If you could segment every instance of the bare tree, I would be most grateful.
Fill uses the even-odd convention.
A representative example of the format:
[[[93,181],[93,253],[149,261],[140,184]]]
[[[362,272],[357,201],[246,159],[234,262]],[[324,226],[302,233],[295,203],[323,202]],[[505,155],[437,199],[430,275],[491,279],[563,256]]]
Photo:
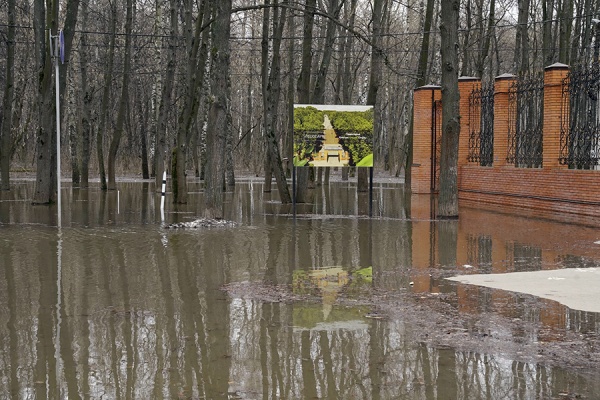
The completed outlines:
[[[108,157],[108,175],[107,190],[116,190],[116,158],[123,132],[128,102],[129,86],[130,81],[132,36],[133,24],[133,0],[126,0],[125,44],[124,65],[120,100],[117,117],[116,124],[110,145]]]
[[[459,111],[459,105],[460,97],[458,89],[458,25],[460,4],[459,0],[441,0],[441,23],[440,27],[441,37],[442,72],[442,135],[440,169],[440,187],[438,216],[445,218],[453,218],[458,217],[458,186],[457,182],[458,162],[458,142],[460,130]]]
[[[208,116],[206,148],[207,160],[204,195],[205,203],[204,216],[208,218],[223,218],[223,193],[225,166],[225,147],[227,131],[230,127],[227,115],[230,111],[231,86],[230,79],[230,35],[231,31],[230,18],[232,6],[232,0],[212,0],[214,21],[211,26],[211,74],[210,78],[211,100]]]
[[[265,137],[267,152],[266,156],[268,161],[265,165],[266,170],[272,171],[275,175],[281,202],[284,203],[291,203],[291,197],[283,167],[276,132],[276,125],[281,92],[281,57],[280,50],[286,18],[286,8],[279,10],[276,6],[273,10],[273,40],[272,51],[273,55],[269,70],[269,73],[265,80],[266,85],[263,89],[264,103],[264,113]],[[278,5],[278,0],[274,0],[274,5]],[[266,73],[267,68],[263,67],[263,73]],[[268,9],[265,9],[264,13],[268,15]],[[268,21],[268,16],[263,20]]]
[[[204,25],[211,13],[207,12],[208,1],[204,1],[199,4],[199,13],[196,17],[196,23],[192,25],[192,10],[193,2],[186,1],[185,31],[186,45],[189,56],[186,68],[186,79],[184,85],[184,96],[178,120],[176,144],[173,161],[173,191],[175,203],[187,203],[186,163],[188,148],[201,101],[202,88],[205,78],[206,64],[208,56],[207,37],[202,35]]]
[[[80,122],[78,126],[80,130],[81,149],[80,170],[81,174],[80,179],[80,186],[86,189],[89,185],[89,172],[90,150],[92,131],[92,119],[91,114],[92,92],[88,80],[88,56],[87,35],[81,35],[79,48],[80,70],[80,88],[81,108],[82,112],[80,118]],[[86,0],[81,5],[81,16],[82,26],[87,26],[89,18],[89,6]]]
[[[562,0],[559,15],[559,62],[566,64],[568,64],[570,54],[569,52],[571,44],[571,35],[573,27],[573,0]],[[529,0],[528,0],[526,5],[529,5]],[[527,34],[527,30],[525,30],[525,35]]]
[[[39,204],[46,204],[54,201],[56,194],[55,170],[56,162],[54,150],[56,143],[52,131],[54,120],[55,105],[52,98],[52,69],[50,53],[50,45],[46,29],[47,26],[55,36],[57,32],[58,2],[50,3],[47,13],[45,1],[37,0],[34,4],[34,25],[36,41],[36,65],[38,72],[37,109],[38,117],[36,187],[33,202]]]
[[[99,125],[96,136],[96,146],[101,189],[107,191],[106,173],[104,161],[104,136],[109,116],[108,113],[111,101],[111,89],[113,76],[116,34],[117,12],[116,3],[112,1],[111,5],[109,46],[104,79],[104,86],[102,98],[102,102],[100,108]]]
[[[303,40],[302,43],[302,58],[301,69],[297,84],[298,99],[298,103],[303,104],[307,104],[311,102],[310,90],[311,84],[311,74],[313,61],[312,52],[314,21],[316,6],[316,0],[306,0],[304,11]],[[298,168],[297,181],[296,201],[302,203],[307,201],[309,181],[311,171],[307,168]]]
[[[34,204],[46,204],[54,201],[56,194],[56,171],[57,159],[60,155],[56,148],[56,137],[53,133],[55,125],[61,121],[56,121],[56,105],[52,95],[52,60],[50,50],[51,42],[48,38],[47,28],[54,37],[58,37],[58,11],[59,5],[57,0],[48,2],[34,1],[34,27],[36,47],[36,65],[38,72],[38,89],[37,96],[38,118],[36,187],[33,199]],[[65,22],[64,60],[69,60],[71,44],[77,19],[79,4],[78,0],[69,0],[67,4]],[[63,89],[61,94],[64,98],[66,83],[64,76],[59,84]]]
[[[528,25],[529,18],[530,0],[518,0],[518,23],[516,35],[516,41],[514,55],[514,69],[520,74],[525,74],[529,68],[529,50],[530,52],[529,43]]]
[[[312,61],[312,46],[313,40],[314,18],[316,7],[316,0],[306,0],[304,12],[304,22],[302,48],[302,60],[301,69],[297,84],[298,98],[298,102],[302,104],[307,104],[311,101],[310,96]]]
[[[344,43],[342,49],[343,70],[342,74],[344,78],[340,84],[342,93],[342,104],[351,104],[351,98],[352,88],[354,80],[352,76],[352,55],[354,40],[354,36],[344,32]],[[357,0],[350,0],[350,7],[347,6],[344,8],[347,20],[348,20],[347,24],[350,30],[354,29],[356,16]]]
[[[430,40],[432,23],[435,4],[435,0],[427,0],[425,16],[423,28],[423,34],[420,47],[419,58],[417,69],[416,79],[414,87],[417,88],[425,85],[428,80],[428,67]],[[410,122],[409,123],[408,132],[404,143],[405,153],[406,155],[404,168],[405,172],[405,185],[410,188],[411,186],[411,176],[413,157],[413,133],[414,123],[412,109],[409,113]]]
[[[312,92],[312,102],[316,104],[323,104],[325,100],[326,79],[331,61],[334,48],[335,36],[337,26],[336,23],[345,0],[329,0],[328,5],[328,13],[331,17],[327,21],[325,41],[323,47],[323,54],[315,81],[314,88]]]
[[[366,103],[375,107],[375,135],[381,135],[381,114],[378,102],[378,93],[381,80],[383,56],[381,47],[383,30],[384,8],[387,2],[386,0],[374,0],[373,4],[371,45],[371,64],[370,69],[369,84]],[[369,190],[368,185],[368,168],[358,168],[357,185],[358,192],[365,192]],[[375,137],[373,145],[375,147]]]
[[[15,48],[16,4],[15,0],[8,0],[8,28],[7,37],[6,78],[4,87],[4,91],[2,113],[0,117],[0,190],[10,190],[10,160],[12,156],[12,121],[14,94],[15,60]]]
[[[479,18],[480,22],[480,26],[479,30],[483,36],[482,45],[479,55],[476,59],[476,63],[475,66],[477,77],[483,78],[486,61],[490,54],[491,40],[494,34],[495,28],[495,18],[496,0],[490,0],[487,21],[487,26],[484,31],[483,20],[484,20],[483,13],[483,0],[479,4],[479,10],[481,10]]]
[[[374,0],[373,6],[372,23],[372,33],[371,40],[372,44],[371,53],[371,64],[369,80],[369,86],[366,101],[367,105],[375,105],[380,84],[381,79],[383,55],[381,47],[382,39],[382,33],[383,13],[384,7],[387,2],[386,0]]]
[[[542,9],[543,29],[543,38],[542,42],[543,54],[543,61],[544,65],[551,65],[554,60],[553,37],[552,33],[553,27],[552,28],[553,21],[552,21],[554,5],[555,0],[542,0]]]
[[[177,55],[176,51],[177,47],[178,24],[177,5],[177,0],[170,0],[169,16],[170,28],[168,39],[168,47],[167,62],[162,84],[160,102],[156,127],[154,149],[154,159],[155,181],[157,190],[161,187],[162,179],[166,161],[167,137],[167,129],[168,117],[172,107],[172,95],[175,78],[175,71]]]

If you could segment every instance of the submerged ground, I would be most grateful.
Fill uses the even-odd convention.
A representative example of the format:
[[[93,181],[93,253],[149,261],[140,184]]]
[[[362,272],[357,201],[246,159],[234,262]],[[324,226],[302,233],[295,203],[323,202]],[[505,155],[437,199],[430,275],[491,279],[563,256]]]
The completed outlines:
[[[280,206],[276,193],[263,193],[261,180],[244,179],[227,195],[226,218],[237,225],[168,229],[168,225],[193,221],[202,215],[202,184],[190,181],[190,203],[184,206],[167,205],[162,222],[159,197],[152,182],[121,181],[118,192],[101,193],[96,186],[84,191],[64,184],[61,229],[57,229],[56,207],[30,206],[34,182],[18,180],[10,193],[0,193],[0,398],[207,398],[256,399],[260,398],[421,399],[537,399],[600,398],[600,314],[566,306],[559,302],[516,291],[495,289],[447,279],[456,276],[498,274],[507,279],[514,272],[556,271],[538,282],[559,285],[564,272],[600,268],[599,227],[569,224],[461,206],[459,221],[440,221],[430,218],[430,197],[406,196],[400,183],[382,177],[375,182],[371,208],[368,194],[357,193],[354,182],[337,182],[315,188],[311,203],[297,206],[295,219],[291,206]],[[592,285],[590,295],[597,298],[600,291]]]

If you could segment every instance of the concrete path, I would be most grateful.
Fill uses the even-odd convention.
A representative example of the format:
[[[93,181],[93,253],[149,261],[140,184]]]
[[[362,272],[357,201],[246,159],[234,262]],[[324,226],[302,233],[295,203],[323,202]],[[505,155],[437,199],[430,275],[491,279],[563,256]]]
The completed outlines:
[[[331,123],[329,118],[326,114],[324,117],[324,140],[323,144],[326,145],[335,145],[339,144],[339,140]]]
[[[500,274],[485,274],[465,275],[448,278],[450,280],[466,284],[481,286],[528,294],[556,301],[572,309],[577,310],[600,313],[600,268],[575,268],[573,269],[547,270],[527,272],[519,272]]]

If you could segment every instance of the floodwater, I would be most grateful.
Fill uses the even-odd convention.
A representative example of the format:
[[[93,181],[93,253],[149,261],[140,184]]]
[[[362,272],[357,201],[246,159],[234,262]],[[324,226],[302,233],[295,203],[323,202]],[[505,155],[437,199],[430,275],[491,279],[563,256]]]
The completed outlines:
[[[368,194],[357,194],[353,183],[334,182],[314,189],[312,204],[298,205],[294,220],[292,207],[279,205],[276,192],[264,194],[259,180],[243,180],[227,195],[226,218],[240,224],[235,227],[200,229],[166,229],[169,223],[191,221],[201,216],[201,185],[191,181],[189,205],[175,207],[167,198],[165,221],[161,223],[160,198],[151,182],[120,182],[118,192],[103,193],[95,186],[87,190],[63,187],[62,228],[57,228],[56,206],[32,206],[33,181],[16,181],[11,192],[0,193],[0,399],[539,399],[600,398],[599,314],[571,309],[556,302],[524,294],[467,285],[444,279],[455,275],[600,267],[600,229],[464,207],[459,221],[436,221],[429,218],[430,197],[406,197],[398,184],[375,182],[371,208]]]

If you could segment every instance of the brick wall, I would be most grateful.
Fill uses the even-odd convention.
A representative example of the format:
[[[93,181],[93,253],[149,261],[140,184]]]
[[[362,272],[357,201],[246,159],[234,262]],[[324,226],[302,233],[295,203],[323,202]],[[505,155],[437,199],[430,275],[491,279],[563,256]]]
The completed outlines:
[[[432,138],[432,127],[434,119],[433,110],[433,102],[441,99],[441,88],[438,86],[428,85],[415,90],[413,98],[414,105],[413,110],[414,125],[413,132],[413,157],[411,190],[415,193],[429,193],[431,190],[432,160],[431,156]]]
[[[467,162],[469,133],[469,108],[468,99],[470,92],[481,83],[472,78],[462,79],[459,86],[461,93],[461,132],[459,145],[458,180],[460,204],[486,206],[498,210],[513,211],[517,209],[538,217],[567,219],[574,222],[595,225],[600,224],[600,170],[570,170],[559,163],[560,140],[561,84],[568,71],[568,66],[555,64],[545,69],[543,152],[543,168],[533,169],[515,167],[506,163],[508,144],[508,90],[516,77],[507,74],[496,77],[494,105],[494,161],[492,167],[482,167],[476,164]],[[413,166],[412,193],[430,193],[431,161],[431,117],[424,114],[431,113],[431,98],[438,95],[440,88],[428,86],[415,91],[414,163],[419,166]]]

